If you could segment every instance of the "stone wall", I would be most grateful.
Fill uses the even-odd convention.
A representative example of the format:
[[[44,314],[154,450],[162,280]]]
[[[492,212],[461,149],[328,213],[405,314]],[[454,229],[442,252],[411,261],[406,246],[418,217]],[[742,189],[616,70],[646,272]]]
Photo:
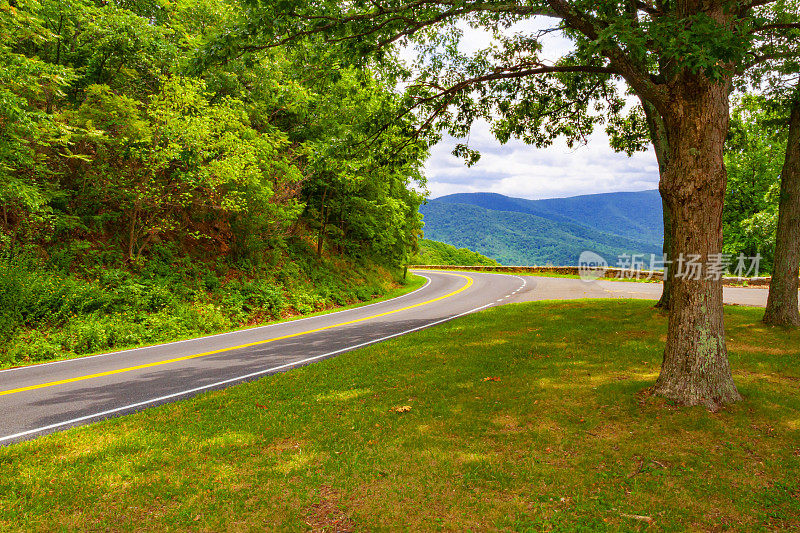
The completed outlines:
[[[433,265],[411,265],[409,269],[433,270],[471,271],[509,273],[547,273],[567,275],[579,275],[579,268],[575,266],[459,266]],[[618,268],[608,267],[604,279],[621,279],[634,277],[630,271],[624,271]],[[640,271],[638,279],[650,279],[654,281],[662,281],[663,273],[659,271]],[[744,280],[748,286],[768,286],[770,282],[770,277],[759,277],[757,278],[748,278]],[[726,285],[742,285],[742,279],[726,277],[722,279]]]

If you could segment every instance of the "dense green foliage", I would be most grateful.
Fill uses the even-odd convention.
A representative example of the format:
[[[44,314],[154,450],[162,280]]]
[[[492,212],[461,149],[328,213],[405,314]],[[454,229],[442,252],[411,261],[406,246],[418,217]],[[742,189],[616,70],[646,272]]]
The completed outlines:
[[[422,223],[418,210],[425,184],[420,170],[427,145],[413,137],[413,116],[378,130],[386,116],[396,116],[399,103],[391,74],[344,67],[324,45],[311,40],[290,49],[242,53],[218,63],[203,62],[206,53],[243,13],[234,0],[118,0],[114,1],[0,0],[0,261],[1,338],[18,347],[0,344],[0,352],[11,361],[38,352],[85,352],[242,324],[259,316],[280,316],[286,307],[298,312],[361,299],[384,289],[415,248]],[[19,328],[83,328],[82,320],[91,322],[101,341],[70,341],[70,331],[26,343],[48,348],[25,349]],[[402,155],[390,148],[404,142]]]
[[[466,248],[460,248],[441,242],[422,238],[419,242],[419,251],[410,259],[410,263],[416,265],[450,265],[469,266],[484,265],[489,266],[500,265],[497,261]]]
[[[222,0],[205,3],[114,3],[72,2],[64,10],[61,1],[25,2],[16,8],[5,5],[2,27],[28,25],[22,36],[11,30],[0,33],[7,54],[32,76],[17,76],[18,85],[6,84],[13,97],[15,119],[5,119],[3,151],[19,155],[4,158],[3,172],[8,175],[0,194],[3,250],[29,243],[86,247],[112,261],[135,262],[157,243],[167,240],[207,254],[260,261],[263,253],[304,226],[320,227],[323,238],[329,234],[337,251],[401,264],[420,224],[415,210],[421,198],[407,186],[422,180],[419,169],[426,147],[416,142],[399,159],[378,155],[386,138],[406,136],[411,124],[400,120],[383,137],[373,138],[372,121],[397,107],[390,80],[364,70],[344,69],[311,42],[305,48],[243,55],[224,64],[200,69],[194,63],[193,50],[204,47],[234,19],[239,8]],[[49,69],[64,75],[47,77],[40,71]],[[368,139],[373,142],[369,149],[356,148]],[[308,65],[314,64],[315,76],[306,76]]]
[[[636,233],[638,227],[660,219],[661,208],[658,196],[653,190],[636,193],[594,195],[572,198],[532,201],[482,193],[453,195],[430,201],[420,208],[424,216],[426,237],[473,250],[507,265],[576,265],[581,252],[588,250],[599,254],[605,258],[609,265],[616,265],[620,255],[643,254],[649,263],[650,254],[661,255],[661,242],[647,242],[647,235],[654,232],[642,232],[642,238],[636,239],[625,236]]]
[[[307,246],[299,246],[286,255],[288,261],[277,268],[243,272],[229,267],[214,268],[178,257],[149,260],[141,270],[135,272],[122,268],[96,268],[89,277],[72,275],[46,268],[41,262],[0,261],[0,367],[63,358],[174,340],[250,326],[299,314],[306,314],[386,296],[403,289],[396,288],[405,281],[392,282],[394,275],[372,264],[361,265],[335,258],[320,262]]]
[[[759,253],[762,257],[760,270],[768,273],[771,269],[775,248],[781,173],[786,147],[788,110],[770,104],[764,97],[748,96],[741,101],[732,114],[731,128],[727,142],[725,160],[728,173],[728,178],[723,222],[724,248],[725,253],[752,257]]]

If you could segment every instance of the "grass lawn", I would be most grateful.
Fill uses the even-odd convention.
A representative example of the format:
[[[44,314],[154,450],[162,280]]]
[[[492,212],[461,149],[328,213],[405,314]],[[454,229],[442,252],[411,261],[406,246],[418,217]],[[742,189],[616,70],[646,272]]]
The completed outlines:
[[[651,309],[652,301],[584,301],[521,303],[492,309],[303,368],[154,409],[0,449],[0,528],[32,530],[308,530],[543,530],[763,530],[800,528],[800,333],[760,325],[761,310],[737,307],[726,309],[731,363],[744,401],[720,412],[681,408],[639,393],[657,377],[666,320]]]

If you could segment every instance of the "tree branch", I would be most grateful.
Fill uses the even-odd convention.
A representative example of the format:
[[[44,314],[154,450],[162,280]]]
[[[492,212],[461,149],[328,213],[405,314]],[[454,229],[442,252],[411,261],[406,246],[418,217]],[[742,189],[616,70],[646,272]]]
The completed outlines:
[[[606,44],[603,53],[610,61],[612,68],[629,83],[631,87],[662,110],[669,104],[664,89],[650,79],[650,73],[639,69],[621,48],[613,44]],[[598,40],[600,32],[606,27],[605,23],[598,21],[586,14],[574,11],[569,3],[565,0],[547,0],[554,12],[571,27],[592,40]]]
[[[274,42],[262,45],[253,45],[241,47],[246,51],[263,50],[281,46],[310,35],[328,32],[336,27],[359,22],[371,22],[388,15],[393,16],[362,32],[333,39],[324,39],[330,43],[357,40],[379,32],[394,22],[405,22],[403,29],[376,44],[376,49],[380,49],[393,43],[422,29],[444,21],[474,12],[499,13],[533,16],[531,15],[558,16],[547,7],[535,6],[522,6],[515,2],[498,3],[490,2],[465,4],[461,1],[453,0],[417,0],[392,8],[388,8],[372,1],[375,10],[361,14],[343,17],[286,12],[286,16],[307,21],[327,21],[327,23],[308,30],[298,31]],[[418,21],[413,17],[403,17],[403,13],[411,12],[425,6],[449,7],[428,20]]]
[[[798,54],[795,52],[785,52],[783,53],[778,53],[759,55],[754,54],[754,58],[751,62],[743,64],[743,65],[739,73],[743,73],[751,68],[767,61],[779,59],[788,59],[797,58]]]
[[[755,0],[751,2],[744,5],[739,8],[739,13],[745,13],[753,8],[773,3],[778,0]]]
[[[542,66],[534,68],[526,68],[518,66],[507,67],[495,72],[463,80],[441,91],[435,95],[421,99],[415,107],[422,103],[451,94],[455,93],[469,86],[488,81],[493,81],[505,79],[512,79],[541,74],[562,73],[582,73],[619,75],[619,72],[611,68],[607,67],[587,65],[577,65],[573,66]]]
[[[775,29],[800,29],[800,22],[796,23],[779,23],[769,24],[753,28],[747,33],[752,34],[758,33],[763,31],[767,31]]]
[[[635,4],[637,8],[651,15],[659,16],[665,13],[659,8],[655,6],[649,2],[644,0],[636,0]]]
[[[560,73],[572,73],[605,74],[618,75],[611,69],[606,67],[587,65],[563,66],[540,66],[536,68],[526,68],[518,64],[492,73],[463,80],[448,88],[430,84],[417,84],[410,87],[431,87],[439,91],[434,95],[419,99],[412,105],[396,116],[393,120],[398,120],[404,117],[420,106],[440,98],[444,101],[437,106],[433,113],[428,116],[423,124],[415,130],[414,139],[418,138],[420,134],[432,124],[433,120],[445,110],[458,92],[472,85],[489,81],[519,78],[537,74]],[[391,124],[387,123],[366,139],[354,145],[366,144],[370,145],[378,136],[389,128]],[[401,149],[405,147],[407,143]]]

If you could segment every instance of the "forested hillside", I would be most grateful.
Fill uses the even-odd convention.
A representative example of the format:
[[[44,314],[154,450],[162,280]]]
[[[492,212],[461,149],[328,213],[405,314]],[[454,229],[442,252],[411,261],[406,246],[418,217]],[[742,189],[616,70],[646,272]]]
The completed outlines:
[[[509,197],[493,193],[474,193],[454,194],[430,200],[419,209],[424,217],[426,237],[473,250],[507,265],[576,265],[581,251],[588,250],[600,254],[611,264],[616,264],[621,254],[661,254],[663,231],[660,200],[657,190],[631,193],[613,193],[544,200],[529,200]]]
[[[603,232],[572,222],[558,222],[542,217],[525,213],[485,209],[474,205],[443,202],[435,199],[421,207],[425,223],[425,236],[458,247],[465,247],[496,260],[505,265],[576,265],[581,251],[588,250],[600,254],[611,264],[616,264],[619,254],[661,254],[661,245],[626,238],[621,236]]]
[[[0,360],[42,359],[58,354],[83,353],[233,327],[364,299],[385,292],[414,248],[421,224],[418,208],[422,198],[410,185],[425,189],[420,169],[428,148],[414,137],[410,119],[394,121],[375,137],[375,125],[396,114],[399,98],[392,75],[348,68],[324,46],[311,39],[291,48],[245,51],[223,48],[228,30],[242,17],[240,4],[223,0],[123,0],[116,2],[41,0],[0,2],[0,172]],[[403,144],[402,157],[394,148]]]
[[[660,246],[663,240],[663,227],[661,198],[657,190],[607,193],[537,200],[532,200],[510,197],[494,193],[472,193],[454,194],[436,198],[434,202],[469,204],[491,210],[524,213],[538,216],[558,223],[579,224],[607,233],[615,234],[630,239]]]
[[[428,239],[421,239],[419,242],[419,251],[410,260],[410,264],[423,265],[451,265],[468,266],[485,265],[489,266],[500,265],[497,261],[466,248],[457,248],[449,244]]]

